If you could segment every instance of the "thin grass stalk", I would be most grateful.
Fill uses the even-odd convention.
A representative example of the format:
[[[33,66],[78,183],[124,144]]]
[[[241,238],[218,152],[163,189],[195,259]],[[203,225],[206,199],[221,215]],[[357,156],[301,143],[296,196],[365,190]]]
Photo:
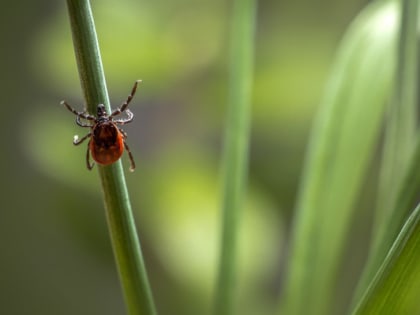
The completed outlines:
[[[111,241],[127,308],[129,315],[155,315],[156,311],[142,256],[127,188],[121,163],[120,161],[108,166],[98,166]],[[96,113],[97,104],[104,104],[110,113],[110,105],[95,27],[90,4],[88,0],[67,0],[69,14],[74,46],[79,74],[88,112]]]
[[[238,237],[243,201],[245,196],[245,190],[247,179],[247,170],[248,162],[250,118],[253,76],[254,50],[254,41],[257,0],[235,0],[233,4],[230,57],[230,78],[227,122],[225,132],[225,141],[223,167],[223,177],[224,181],[222,201],[222,239],[219,270],[215,296],[214,315],[228,315],[234,313],[234,302],[236,294],[237,275]]]

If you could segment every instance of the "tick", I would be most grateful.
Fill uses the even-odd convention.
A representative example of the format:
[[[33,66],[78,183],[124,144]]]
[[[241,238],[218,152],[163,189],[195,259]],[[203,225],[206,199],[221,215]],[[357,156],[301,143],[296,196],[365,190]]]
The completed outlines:
[[[86,111],[78,112],[64,100],[60,103],[76,116],[76,123],[81,127],[90,128],[90,132],[80,139],[76,134],[74,137],[73,144],[78,145],[89,139],[86,156],[86,164],[88,169],[91,170],[95,164],[90,162],[90,154],[94,161],[101,165],[108,165],[117,161],[122,155],[125,149],[129,155],[130,163],[130,172],[134,171],[135,167],[135,163],[131,152],[126,142],[127,133],[118,126],[132,122],[134,115],[127,107],[135,95],[138,83],[142,81],[137,79],[126,101],[118,108],[114,110],[109,114],[107,113],[104,105],[100,103],[97,107],[97,112],[96,116],[90,114]],[[125,114],[127,118],[116,119],[114,118],[121,114]]]

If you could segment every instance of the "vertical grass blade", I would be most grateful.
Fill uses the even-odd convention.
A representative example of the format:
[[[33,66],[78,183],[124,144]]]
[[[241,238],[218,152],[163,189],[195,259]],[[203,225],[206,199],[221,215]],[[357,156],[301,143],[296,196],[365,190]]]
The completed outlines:
[[[335,284],[338,268],[341,262],[345,242],[350,230],[356,203],[363,185],[369,164],[376,150],[386,102],[390,95],[389,91],[395,65],[395,46],[396,30],[398,25],[395,1],[373,2],[354,20],[340,45],[321,107],[312,132],[300,192],[298,196],[289,264],[280,313],[286,315],[323,315],[330,314],[331,308],[335,300]]]
[[[215,294],[214,315],[228,315],[233,313],[236,281],[237,257],[237,238],[246,183],[247,175],[250,119],[250,113],[253,77],[254,43],[254,38],[256,18],[256,0],[235,0],[233,8],[230,55],[230,79],[227,122],[225,133],[225,141],[223,167],[223,177],[224,183],[223,187],[222,206],[223,219],[222,226],[222,239],[219,271]]]
[[[152,315],[156,314],[155,308],[145,269],[130,203],[121,162],[118,162],[106,167],[98,166],[102,187],[111,240],[127,308],[130,315]],[[89,1],[85,0],[67,0],[69,14],[78,69],[87,106],[87,110],[91,113],[96,113],[97,104],[104,104],[110,110],[109,101],[98,43],[94,22]]]

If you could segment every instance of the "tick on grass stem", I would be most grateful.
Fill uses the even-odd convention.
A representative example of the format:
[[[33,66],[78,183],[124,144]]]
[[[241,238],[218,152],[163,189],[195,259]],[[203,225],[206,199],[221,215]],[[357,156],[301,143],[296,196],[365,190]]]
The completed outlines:
[[[93,169],[94,163],[90,163],[90,154],[94,161],[101,165],[108,165],[117,161],[122,155],[125,148],[129,156],[130,162],[130,171],[133,172],[135,168],[135,163],[131,152],[126,142],[127,133],[117,126],[132,122],[134,115],[128,108],[128,106],[134,96],[138,84],[142,81],[137,79],[126,101],[118,108],[114,110],[108,115],[103,104],[97,105],[97,115],[95,116],[90,114],[86,111],[78,112],[64,100],[60,103],[77,116],[76,121],[78,126],[90,128],[90,132],[80,139],[76,134],[72,143],[76,146],[89,139],[86,157],[86,163],[89,170]],[[113,118],[123,113],[126,114],[126,118],[117,119]]]

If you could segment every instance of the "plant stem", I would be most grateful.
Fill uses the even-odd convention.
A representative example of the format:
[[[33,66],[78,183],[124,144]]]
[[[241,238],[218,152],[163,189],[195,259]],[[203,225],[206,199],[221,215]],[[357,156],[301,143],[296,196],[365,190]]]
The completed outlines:
[[[123,171],[120,161],[108,166],[98,166],[102,187],[110,235],[119,274],[129,315],[154,315],[156,312],[142,256]],[[67,0],[69,14],[77,63],[81,82],[87,106],[87,112],[96,113],[97,104],[104,104],[109,112],[110,106],[95,28],[89,0]]]
[[[246,183],[248,162],[250,114],[253,74],[254,40],[256,13],[256,0],[234,0],[231,35],[230,64],[230,89],[227,123],[225,133],[224,162],[223,167],[224,185],[223,189],[222,204],[223,219],[221,253],[218,280],[216,290],[214,310],[214,315],[227,315],[233,313],[236,287],[237,253],[238,231],[242,205]]]

